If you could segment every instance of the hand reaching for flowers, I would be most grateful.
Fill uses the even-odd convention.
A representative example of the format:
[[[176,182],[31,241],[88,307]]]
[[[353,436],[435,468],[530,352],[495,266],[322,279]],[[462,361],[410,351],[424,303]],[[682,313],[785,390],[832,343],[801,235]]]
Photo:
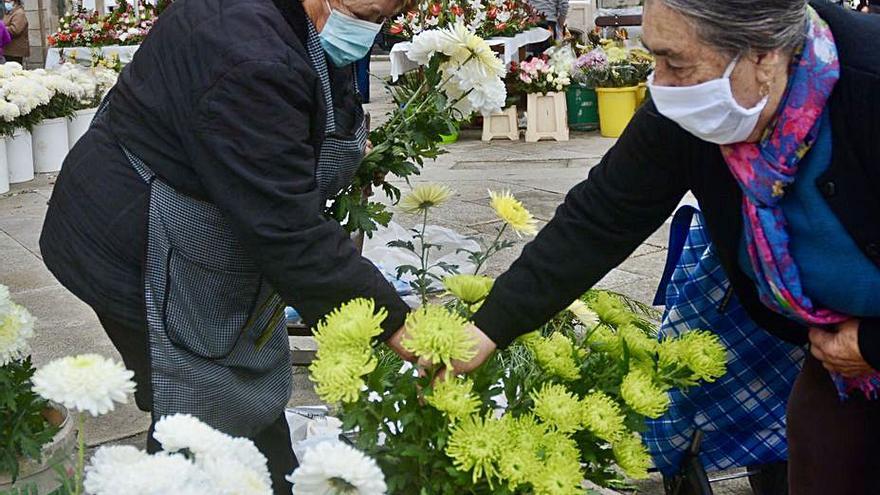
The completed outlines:
[[[490,358],[496,349],[496,344],[478,328],[472,324],[468,324],[464,330],[473,341],[472,353],[473,357],[466,361],[458,360],[452,360],[453,371],[457,374],[467,374],[477,369]],[[418,356],[404,346],[404,341],[408,339],[406,326],[402,327],[385,342],[390,347],[403,359],[410,362],[418,362],[424,368],[430,367],[434,364],[428,359]]]

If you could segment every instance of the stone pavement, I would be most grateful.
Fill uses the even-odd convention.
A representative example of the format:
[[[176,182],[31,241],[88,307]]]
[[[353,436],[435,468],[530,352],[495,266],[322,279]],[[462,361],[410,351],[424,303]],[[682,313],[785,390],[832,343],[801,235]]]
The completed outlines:
[[[481,143],[477,131],[465,131],[460,141],[447,148],[448,153],[426,166],[422,174],[412,182],[444,183],[456,192],[455,200],[433,212],[430,222],[452,228],[464,234],[485,237],[494,231],[496,221],[488,202],[488,190],[510,190],[544,223],[549,220],[569,189],[585,178],[589,169],[595,165],[615,141],[599,137],[597,133],[572,133],[572,140],[566,143],[544,142],[535,144],[501,141]],[[42,175],[32,182],[15,186],[9,194],[0,197],[0,283],[8,285],[16,302],[23,304],[37,317],[37,336],[33,344],[36,365],[65,355],[94,352],[119,358],[91,310],[60,285],[42,263],[38,245],[39,234],[54,181],[52,175]],[[642,244],[630,258],[601,281],[599,287],[616,290],[645,302],[651,301],[665,262],[668,229],[665,225]],[[130,404],[97,421],[87,421],[87,437],[91,445],[109,442],[141,443],[148,424],[148,416]],[[527,240],[511,235],[516,247],[494,258],[486,269],[490,275],[498,275],[513,261]],[[296,369],[293,404],[308,404],[316,401],[304,369]],[[373,84],[374,103],[367,105],[375,123],[382,121],[381,115],[390,107],[379,84]],[[716,493],[736,495],[750,493],[744,482],[727,482],[717,487]],[[662,494],[662,488],[654,481],[638,485],[641,493]],[[407,227],[415,224],[416,218],[398,213],[394,220]],[[387,73],[387,63],[374,63],[374,72]],[[310,343],[301,339],[294,342],[296,346],[309,347]]]

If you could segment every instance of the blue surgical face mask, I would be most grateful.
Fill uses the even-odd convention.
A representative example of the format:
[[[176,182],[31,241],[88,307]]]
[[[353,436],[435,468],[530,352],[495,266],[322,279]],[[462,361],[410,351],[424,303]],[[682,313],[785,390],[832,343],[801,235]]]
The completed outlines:
[[[8,12],[12,10],[14,6],[13,3],[5,3],[5,10]]]
[[[365,57],[374,43],[376,37],[383,25],[351,17],[331,8],[328,2],[330,14],[319,36],[322,47],[335,66],[341,67],[355,62]]]

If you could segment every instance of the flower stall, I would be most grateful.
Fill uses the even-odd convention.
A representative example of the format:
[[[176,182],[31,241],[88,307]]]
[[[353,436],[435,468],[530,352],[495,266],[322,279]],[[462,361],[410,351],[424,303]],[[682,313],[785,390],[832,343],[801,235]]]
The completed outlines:
[[[7,178],[10,184],[25,182],[34,179],[34,173],[54,172],[59,170],[68,151],[85,132],[103,96],[115,83],[117,75],[115,71],[102,66],[88,68],[73,64],[65,64],[51,70],[40,69],[29,71],[14,62],[0,66],[0,82],[4,95],[0,100],[0,161],[0,192],[5,192],[2,178]]]
[[[118,9],[109,14],[101,14],[97,11],[81,9],[60,18],[58,31],[48,37],[49,49],[47,55],[46,68],[52,68],[72,59],[81,62],[92,63],[100,59],[117,58],[122,65],[129,63],[134,54],[151,29],[160,11],[149,3],[141,3],[137,13],[132,5],[126,3],[126,8]]]
[[[425,31],[447,27],[460,23],[472,32],[486,41],[492,48],[500,53],[505,64],[519,60],[520,52],[525,46],[547,40],[551,35],[548,30],[537,27],[540,18],[529,5],[521,0],[441,0],[436,2],[423,1],[413,10],[403,13],[392,22],[387,32],[388,36],[402,40],[392,47],[390,55],[392,80],[397,80],[401,75],[418,67],[419,63],[407,55],[411,47],[410,40],[415,36]]]

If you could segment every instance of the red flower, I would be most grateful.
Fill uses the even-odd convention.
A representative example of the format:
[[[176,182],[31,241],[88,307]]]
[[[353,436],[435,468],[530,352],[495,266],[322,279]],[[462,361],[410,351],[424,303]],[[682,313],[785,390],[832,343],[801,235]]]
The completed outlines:
[[[494,20],[497,16],[497,12],[498,14],[497,8],[494,6],[490,7],[490,8],[487,13],[487,18],[491,20]]]
[[[496,29],[500,31],[502,31],[506,29],[508,25],[506,24],[508,23],[500,23],[496,25]]]
[[[441,15],[442,11],[442,6],[439,4],[432,4],[430,8],[430,12],[432,16],[437,17]]]
[[[399,24],[395,23],[390,27],[389,32],[390,34],[394,35],[398,35],[402,33],[403,31],[403,26]]]
[[[48,38],[48,44],[51,46],[55,46],[57,43],[55,36],[50,35]]]
[[[459,6],[455,5],[451,8],[451,12],[456,16],[462,16],[464,13],[463,9]]]

